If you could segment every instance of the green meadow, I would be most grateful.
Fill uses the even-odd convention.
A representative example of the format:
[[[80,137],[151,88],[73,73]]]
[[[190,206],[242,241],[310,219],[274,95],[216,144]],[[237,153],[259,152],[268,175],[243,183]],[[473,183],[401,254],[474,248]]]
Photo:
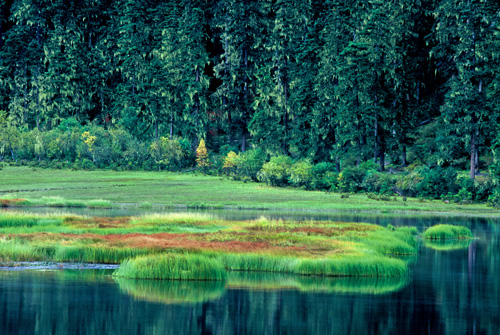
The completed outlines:
[[[127,204],[133,204],[143,208],[152,208],[156,206],[205,208],[203,207],[290,210],[339,211],[355,211],[385,213],[416,213],[483,216],[498,215],[500,211],[482,204],[459,205],[438,200],[421,200],[412,198],[390,197],[388,201],[370,199],[364,194],[349,194],[329,193],[318,191],[307,191],[295,188],[278,188],[259,183],[249,182],[233,181],[219,177],[190,173],[151,172],[137,171],[123,171],[119,172],[107,170],[91,171],[81,171],[46,169],[35,169],[27,167],[14,167],[6,166],[0,173],[0,201],[3,206],[33,206],[106,208]]]

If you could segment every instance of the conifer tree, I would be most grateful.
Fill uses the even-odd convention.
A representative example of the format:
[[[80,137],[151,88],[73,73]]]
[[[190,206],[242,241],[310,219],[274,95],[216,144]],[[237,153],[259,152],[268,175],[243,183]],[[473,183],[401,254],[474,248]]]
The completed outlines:
[[[442,118],[449,134],[469,147],[470,157],[470,178],[474,179],[479,170],[479,146],[484,145],[486,140],[491,138],[495,119],[485,88],[492,82],[494,71],[490,62],[499,52],[490,47],[498,29],[497,21],[500,8],[500,3],[485,0],[471,1],[441,0],[436,10],[436,23],[434,27],[434,32],[438,42],[432,53],[433,58],[446,62],[449,67],[448,80],[446,84],[447,91],[444,102],[441,108]]]

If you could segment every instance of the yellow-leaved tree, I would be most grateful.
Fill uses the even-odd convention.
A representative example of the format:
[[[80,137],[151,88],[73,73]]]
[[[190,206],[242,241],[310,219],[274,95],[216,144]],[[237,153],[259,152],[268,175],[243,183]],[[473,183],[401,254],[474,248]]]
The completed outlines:
[[[234,151],[230,151],[227,155],[224,161],[223,169],[226,171],[226,174],[230,174],[228,173],[233,170],[236,165],[236,163],[238,156]]]
[[[209,163],[208,156],[208,152],[206,148],[205,142],[202,138],[196,150],[196,157],[197,167],[202,168],[203,171],[206,171],[206,168],[210,165]]]

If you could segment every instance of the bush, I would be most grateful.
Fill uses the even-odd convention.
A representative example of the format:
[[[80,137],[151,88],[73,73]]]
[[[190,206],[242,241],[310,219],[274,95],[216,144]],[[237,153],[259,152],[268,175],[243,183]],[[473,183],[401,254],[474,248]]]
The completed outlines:
[[[457,172],[452,168],[443,168],[438,166],[432,169],[426,167],[414,172],[420,174],[420,182],[416,185],[415,190],[417,197],[423,197],[437,199],[450,192],[452,193],[456,193],[458,188],[457,181]]]
[[[488,198],[487,205],[492,207],[496,207],[499,208],[500,206],[500,189],[498,188],[497,188],[493,190],[491,194]]]
[[[295,162],[290,169],[290,177],[289,179],[292,185],[299,187],[304,185],[308,189],[312,189],[312,183],[313,177],[312,170],[313,166],[309,161],[305,160]]]
[[[274,186],[282,186],[286,185],[290,176],[290,171],[292,164],[292,158],[283,155],[281,156],[272,157],[271,160],[263,165],[262,168],[258,174],[258,179],[263,182],[266,182],[266,184]]]
[[[356,192],[362,189],[362,184],[364,179],[366,175],[366,170],[356,167],[348,167],[343,169],[338,178],[339,182],[339,189],[343,192]]]
[[[334,172],[335,169],[332,163],[323,162],[317,164],[312,167],[311,172],[312,175],[311,188],[317,190],[336,190],[338,187],[338,173]]]
[[[366,176],[363,182],[363,188],[366,192],[382,194],[394,194],[393,188],[394,189],[396,185],[396,178],[392,176],[387,174],[377,173],[371,173]]]
[[[241,177],[245,176],[250,178],[255,181],[258,181],[258,173],[262,168],[266,160],[266,156],[261,149],[252,149],[239,154],[238,155],[235,160],[236,170],[236,174]]]

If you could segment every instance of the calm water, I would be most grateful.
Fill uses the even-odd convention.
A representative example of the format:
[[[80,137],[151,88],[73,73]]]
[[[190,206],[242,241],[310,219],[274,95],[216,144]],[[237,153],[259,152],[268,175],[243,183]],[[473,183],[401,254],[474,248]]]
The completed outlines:
[[[276,275],[232,273],[227,283],[179,283],[152,281],[114,280],[108,270],[0,271],[0,334],[259,334],[500,334],[500,222],[490,219],[447,218],[446,222],[467,225],[479,239],[468,245],[422,247],[419,256],[412,260],[412,273],[408,278],[394,279],[329,279]],[[347,215],[344,219],[400,225],[409,223],[421,227],[445,219],[428,217],[367,216]],[[444,248],[457,250],[439,251]],[[342,219],[338,213],[336,219]]]

